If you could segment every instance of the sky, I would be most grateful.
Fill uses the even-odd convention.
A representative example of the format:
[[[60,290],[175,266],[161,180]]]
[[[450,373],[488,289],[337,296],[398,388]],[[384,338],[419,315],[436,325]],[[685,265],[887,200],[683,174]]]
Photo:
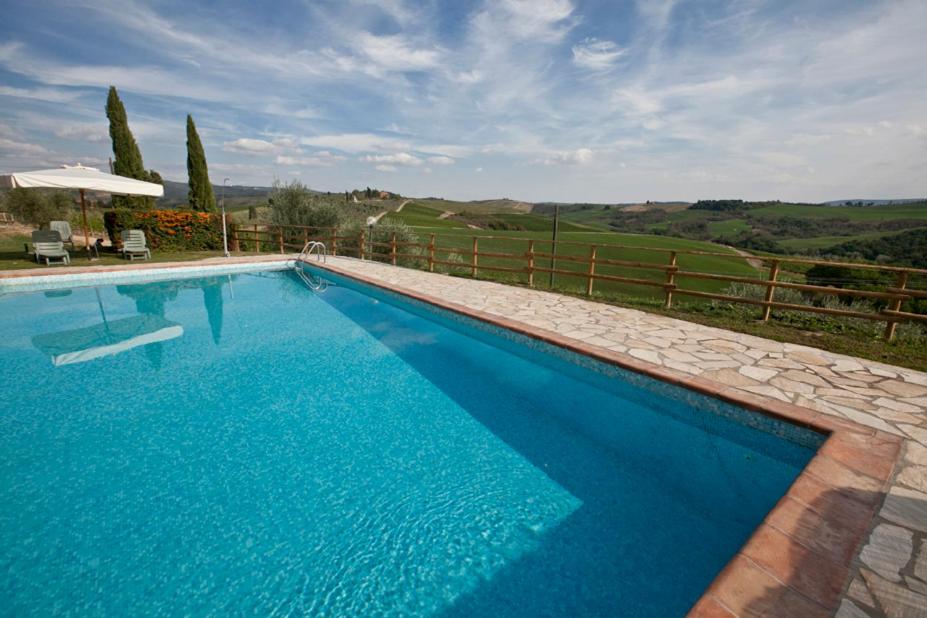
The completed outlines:
[[[818,201],[852,198],[902,198],[927,196],[927,53],[926,0],[282,0],[277,2],[96,0],[6,2],[0,28],[0,171],[17,171],[77,163],[106,168],[111,151],[104,110],[108,86],[117,86],[147,166],[171,180],[186,181],[185,116],[192,113],[204,143],[212,182],[262,186],[296,179],[318,190],[340,191],[370,186],[410,195],[468,199],[510,198],[531,201],[636,202],[728,198]]]

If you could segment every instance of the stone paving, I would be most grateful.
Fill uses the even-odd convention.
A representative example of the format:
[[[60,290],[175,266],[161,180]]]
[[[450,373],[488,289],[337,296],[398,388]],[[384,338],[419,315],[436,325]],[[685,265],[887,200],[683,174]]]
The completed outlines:
[[[878,442],[867,442],[865,449],[855,451],[848,466],[865,475],[878,468],[888,483],[864,486],[876,495],[877,516],[865,515],[867,539],[861,546],[851,545],[847,557],[853,556],[849,570],[839,571],[842,582],[831,582],[839,594],[836,615],[843,618],[873,616],[927,616],[927,374],[798,345],[778,342],[647,313],[531,289],[441,275],[348,258],[329,258],[327,267],[399,289],[433,297],[472,311],[488,314],[659,367],[682,378],[696,376],[719,387],[788,404],[871,428],[874,436],[896,435],[904,447],[896,465],[893,450],[879,451]],[[812,577],[819,564],[805,562],[802,573],[790,575],[799,583],[788,584],[802,592],[802,577]],[[704,615],[736,615],[730,604],[714,603],[712,608],[701,608]],[[792,601],[802,614],[822,609],[803,598]],[[823,544],[823,552],[832,549],[818,531],[805,545]],[[750,558],[750,544],[763,542],[755,537],[734,561]],[[791,613],[781,604],[767,608],[772,613]],[[774,565],[761,567],[774,574]]]

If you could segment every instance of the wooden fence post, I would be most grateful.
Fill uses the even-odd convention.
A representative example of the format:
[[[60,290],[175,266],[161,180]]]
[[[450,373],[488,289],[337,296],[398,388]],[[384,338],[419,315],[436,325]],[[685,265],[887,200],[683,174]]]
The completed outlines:
[[[391,260],[391,264],[395,266],[396,264],[397,245],[396,244],[396,233],[393,233],[391,239],[390,256]]]
[[[677,269],[677,253],[673,251],[670,253],[669,268],[666,272],[666,287],[664,288],[665,296],[664,308],[669,309],[672,307],[673,295],[673,291],[675,288],[675,277]]]
[[[283,229],[281,226],[278,233],[278,237],[280,253],[283,254],[285,253],[284,246],[284,236]]]
[[[592,244],[590,251],[590,257],[587,281],[587,291],[586,289],[587,296],[592,296],[593,292],[596,252],[596,246]]]
[[[429,272],[434,272],[434,263],[435,253],[436,235],[431,233],[428,248],[428,268]]]
[[[334,228],[332,228],[330,239],[331,255],[336,256],[337,254],[337,239]]]
[[[230,247],[230,251],[236,252],[240,250],[240,245],[238,235],[238,226],[234,224],[230,226],[231,230]]]
[[[359,242],[359,259],[363,260],[365,257],[365,250],[366,238],[365,231],[362,229],[360,233]]]
[[[258,225],[254,224],[253,228],[254,228],[255,251],[259,253],[261,249],[261,244],[259,238]]]
[[[884,333],[884,337],[886,341],[892,341],[896,332],[898,322],[893,318],[889,316]],[[897,290],[905,290],[908,278],[908,271],[900,271],[898,275],[896,283]],[[900,311],[902,303],[902,298],[897,298],[892,300],[889,307],[891,311]]]
[[[473,237],[472,249],[471,272],[471,277],[477,277],[478,261],[478,237]]]
[[[534,240],[532,239],[528,241],[527,260],[527,265],[528,283],[529,287],[534,287]]]
[[[773,260],[771,264],[767,286],[764,301],[765,304],[763,309],[762,322],[768,322],[771,312],[771,303],[773,302],[775,290],[775,283],[777,280],[780,264],[778,260]]]

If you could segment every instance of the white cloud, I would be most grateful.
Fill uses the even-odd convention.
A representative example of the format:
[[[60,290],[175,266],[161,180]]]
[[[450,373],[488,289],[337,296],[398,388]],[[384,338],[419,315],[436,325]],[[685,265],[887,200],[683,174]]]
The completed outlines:
[[[76,91],[51,88],[21,88],[5,86],[0,86],[0,96],[5,96],[43,101],[57,103],[65,103],[73,101],[80,97],[80,93]]]
[[[380,68],[391,71],[421,71],[437,66],[441,58],[441,52],[436,48],[417,48],[405,37],[401,35],[395,35],[377,36],[365,31],[358,36],[355,43],[359,52]]]
[[[500,0],[495,4],[507,14],[507,26],[513,35],[523,38],[548,37],[558,40],[564,36],[572,24],[564,25],[565,21],[572,15],[574,8],[570,0]]]
[[[305,145],[326,148],[332,148],[352,153],[388,150],[408,150],[412,148],[407,141],[394,138],[367,133],[345,133],[341,134],[322,135],[302,138],[300,142]]]
[[[49,151],[44,147],[40,145],[31,143],[18,141],[5,138],[0,138],[0,152],[6,155],[36,155],[47,154]]]
[[[610,69],[628,51],[621,48],[614,42],[590,38],[572,47],[573,63],[582,68],[591,70],[600,71]]]
[[[280,165],[299,165],[317,167],[329,167],[345,160],[344,156],[334,154],[327,151],[319,151],[309,156],[278,155],[275,159],[275,162]]]
[[[400,152],[387,155],[368,155],[361,158],[362,161],[371,163],[386,164],[392,166],[399,166],[416,167],[422,165],[423,161],[419,158],[406,152]]]
[[[445,156],[434,156],[427,159],[429,163],[436,165],[440,165],[444,166],[451,165],[455,164],[455,159]]]
[[[679,0],[637,0],[636,5],[638,13],[648,21],[652,27],[659,30],[665,28],[668,23],[673,10]]]
[[[648,91],[629,88],[623,88],[615,91],[612,96],[612,101],[620,108],[615,110],[617,112],[636,115],[648,115],[657,113],[661,111],[663,107],[662,100],[660,96],[652,91]]]
[[[542,161],[545,165],[581,165],[586,164],[592,161],[594,154],[592,150],[588,148],[580,148],[575,150],[561,151],[555,152]]]
[[[484,77],[484,73],[479,70],[475,69],[473,70],[465,71],[457,73],[454,77],[455,81],[461,84],[474,84],[482,81]]]
[[[395,166],[383,164],[374,166],[376,170],[384,172],[394,172],[398,170]]]
[[[74,123],[61,126],[53,133],[58,137],[65,139],[90,142],[93,143],[103,143],[109,141],[108,126],[103,123]]]
[[[472,146],[461,145],[457,144],[444,144],[432,145],[428,144],[424,145],[415,145],[415,151],[431,154],[448,156],[454,158],[464,158],[473,154],[477,149]]]
[[[223,143],[223,151],[248,154],[265,154],[270,153],[276,150],[277,146],[269,141],[249,138],[240,138],[235,140]]]

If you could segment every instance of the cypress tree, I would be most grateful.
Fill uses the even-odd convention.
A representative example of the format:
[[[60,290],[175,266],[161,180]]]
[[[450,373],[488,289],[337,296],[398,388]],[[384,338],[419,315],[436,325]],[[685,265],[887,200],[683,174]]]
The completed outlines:
[[[204,150],[193,120],[191,115],[187,115],[187,164],[189,191],[188,198],[191,209],[207,212],[214,211],[216,204],[212,186],[209,180],[207,164]]]
[[[113,166],[113,171],[117,175],[144,181],[149,181],[156,173],[146,171],[144,167],[141,154],[136,141],[129,128],[125,108],[117,93],[115,87],[110,86],[106,107],[106,114],[109,121],[109,131],[112,141],[114,157]],[[113,196],[113,205],[117,207],[148,207],[153,206],[154,200],[150,198],[134,196]]]

